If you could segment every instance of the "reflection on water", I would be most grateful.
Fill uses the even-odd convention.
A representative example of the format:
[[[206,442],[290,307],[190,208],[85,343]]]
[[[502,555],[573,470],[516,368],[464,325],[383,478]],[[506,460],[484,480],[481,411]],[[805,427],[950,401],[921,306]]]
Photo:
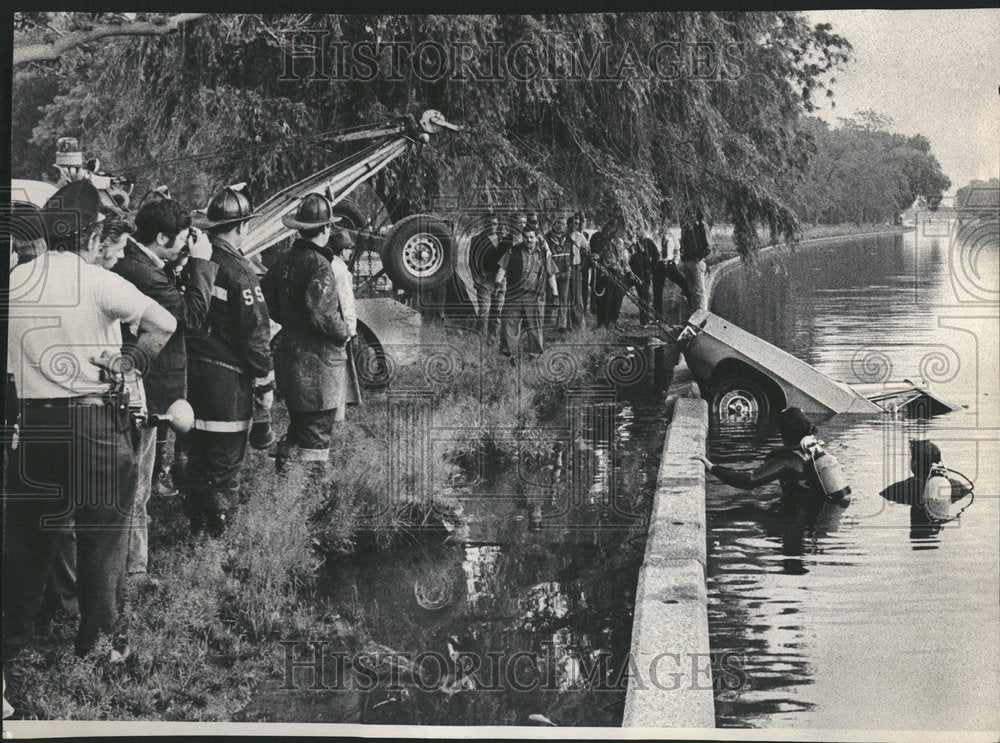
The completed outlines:
[[[481,481],[467,484],[462,499],[468,521],[456,543],[419,546],[400,552],[358,558],[355,564],[337,565],[321,589],[333,611],[358,630],[357,645],[405,655],[394,684],[391,672],[382,667],[375,688],[366,691],[298,692],[273,695],[269,719],[403,724],[480,725],[530,725],[538,714],[559,725],[619,726],[622,718],[635,586],[645,547],[646,524],[664,433],[662,365],[648,364],[645,380],[619,389],[618,402],[606,391],[582,406],[562,431],[553,430],[553,455],[543,465],[490,473]]]
[[[739,274],[719,287],[712,309],[841,380],[877,387],[909,379],[930,384],[935,393],[966,406],[963,410],[928,420],[898,420],[841,416],[820,423],[821,437],[843,466],[854,493],[849,508],[798,509],[782,502],[777,484],[749,494],[708,479],[710,628],[713,650],[744,652],[748,681],[741,689],[717,692],[717,721],[720,726],[900,729],[998,729],[1000,720],[996,699],[1000,697],[1000,577],[997,442],[999,436],[996,304],[961,304],[951,277],[953,245],[915,241],[912,233],[903,238],[881,238],[801,252],[775,262],[763,260],[756,275]],[[976,504],[950,524],[931,524],[922,508],[880,497],[882,490],[908,476],[908,440],[927,437],[940,445],[945,463],[976,481]],[[710,435],[710,459],[731,466],[750,466],[779,440],[757,432],[730,428]],[[977,282],[997,286],[997,249],[979,256]]]

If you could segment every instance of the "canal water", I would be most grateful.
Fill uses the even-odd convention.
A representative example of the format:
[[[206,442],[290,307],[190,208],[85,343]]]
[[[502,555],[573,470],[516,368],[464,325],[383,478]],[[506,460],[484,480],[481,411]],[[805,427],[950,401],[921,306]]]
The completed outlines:
[[[353,563],[335,563],[318,589],[330,609],[354,635],[344,645],[383,657],[361,660],[361,671],[333,652],[324,663],[328,689],[310,690],[307,676],[296,691],[269,688],[256,700],[248,718],[287,721],[444,725],[525,725],[620,726],[623,714],[635,587],[644,552],[648,517],[665,432],[664,397],[672,365],[658,355],[623,358],[624,345],[609,351],[620,386],[574,390],[576,403],[564,419],[549,422],[544,435],[552,439],[553,455],[535,466],[481,467],[457,489],[467,521],[444,542],[438,533],[385,553],[360,555]]]
[[[820,423],[821,437],[843,466],[854,493],[849,507],[802,512],[783,506],[776,486],[743,493],[708,477],[709,621],[713,651],[743,653],[746,684],[716,691],[717,724],[722,727],[840,728],[949,730],[1000,729],[1000,522],[997,443],[1000,438],[1000,376],[998,372],[998,253],[995,239],[979,245],[912,232],[799,249],[796,253],[761,260],[753,272],[738,269],[718,282],[712,310],[838,379],[874,390],[895,388],[905,379],[926,383],[943,398],[963,406],[960,411],[924,420],[840,416]],[[928,437],[941,447],[944,463],[975,481],[975,500],[954,503],[957,520],[940,526],[930,524],[922,508],[882,497],[883,489],[908,477],[908,440]],[[727,466],[750,467],[779,439],[754,430],[712,427],[708,457]]]

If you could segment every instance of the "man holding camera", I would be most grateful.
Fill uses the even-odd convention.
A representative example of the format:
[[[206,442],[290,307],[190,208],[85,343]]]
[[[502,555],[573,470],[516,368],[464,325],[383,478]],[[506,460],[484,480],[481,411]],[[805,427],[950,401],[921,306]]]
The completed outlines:
[[[126,245],[123,258],[112,269],[170,312],[177,321],[177,328],[159,355],[151,364],[143,379],[149,416],[162,415],[173,401],[186,397],[187,355],[185,332],[201,330],[206,323],[218,266],[211,262],[212,246],[205,234],[192,227],[190,214],[182,204],[170,198],[146,201],[136,216],[136,234]],[[148,522],[147,505],[151,494],[156,448],[157,430],[153,427],[142,429],[138,452],[138,481],[134,505],[127,565],[128,576],[146,576],[148,563]],[[174,272],[173,266],[183,261],[185,265],[179,278]],[[134,339],[127,329],[123,336],[127,345]]]
[[[188,328],[188,397],[195,414],[194,428],[188,436],[188,461],[185,488],[185,508],[195,534],[206,528],[212,536],[221,535],[233,507],[254,415],[255,399],[259,406],[270,408],[273,396],[269,314],[253,264],[238,250],[246,234],[246,222],[254,216],[252,205],[242,189],[226,186],[210,200],[204,218],[196,219],[196,226],[207,231],[212,247],[211,259],[218,267],[205,329]]]

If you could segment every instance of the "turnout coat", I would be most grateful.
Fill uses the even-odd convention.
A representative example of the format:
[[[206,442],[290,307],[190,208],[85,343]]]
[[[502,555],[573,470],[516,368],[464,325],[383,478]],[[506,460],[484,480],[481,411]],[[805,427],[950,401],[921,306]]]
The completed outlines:
[[[252,418],[254,378],[267,378],[271,371],[269,314],[252,264],[235,248],[222,238],[212,235],[212,262],[218,266],[207,318],[201,329],[186,327],[188,359],[188,399],[195,411],[195,429],[223,433],[249,430]]]
[[[331,410],[343,405],[343,391],[347,373],[347,345],[351,331],[344,318],[335,275],[331,263],[333,252],[308,240],[298,239],[277,260],[265,276],[262,287],[271,315],[283,327],[275,339],[274,355],[276,384],[289,410],[300,412]]]

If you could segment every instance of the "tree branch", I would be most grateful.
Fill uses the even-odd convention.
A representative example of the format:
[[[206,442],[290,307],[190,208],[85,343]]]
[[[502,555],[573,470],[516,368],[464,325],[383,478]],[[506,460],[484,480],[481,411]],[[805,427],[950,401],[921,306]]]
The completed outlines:
[[[77,31],[66,34],[52,43],[37,43],[15,46],[13,53],[13,65],[17,65],[29,62],[55,60],[72,48],[100,39],[113,36],[141,36],[164,35],[174,32],[182,24],[210,14],[206,13],[183,13],[174,15],[161,24],[146,22],[135,22],[118,25],[110,25],[83,31]]]

